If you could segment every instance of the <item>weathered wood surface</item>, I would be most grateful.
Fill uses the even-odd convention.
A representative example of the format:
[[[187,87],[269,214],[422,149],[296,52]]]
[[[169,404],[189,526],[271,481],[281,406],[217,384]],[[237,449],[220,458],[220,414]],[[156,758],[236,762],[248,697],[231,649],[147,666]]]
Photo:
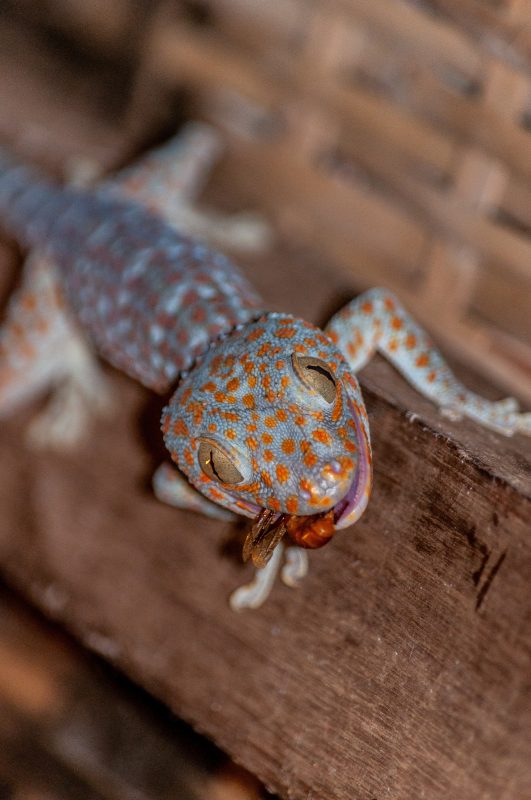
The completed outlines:
[[[311,575],[297,592],[278,585],[267,605],[258,612],[235,615],[227,608],[226,597],[249,573],[237,562],[233,529],[157,504],[146,484],[160,456],[156,426],[161,403],[121,376],[112,377],[123,410],[114,420],[97,426],[89,442],[73,455],[29,454],[22,445],[26,413],[2,427],[0,477],[0,562],[7,577],[85,642],[121,668],[284,796],[299,798],[448,798],[523,800],[531,795],[531,691],[529,661],[531,650],[531,539],[530,447],[521,441],[508,441],[465,423],[451,427],[381,362],[366,370],[364,381],[374,437],[376,491],[363,521],[311,558]],[[273,305],[320,320],[339,297],[341,286],[310,260],[297,267],[283,258],[257,262],[251,272]]]
[[[114,671],[86,653],[62,632],[24,605],[1,584],[0,589],[0,796],[3,800],[187,800],[260,800],[264,795],[255,779],[234,765],[209,742],[193,733],[188,726],[172,718],[166,709]]]
[[[27,412],[0,427],[0,565],[5,576],[56,619],[202,731],[284,797],[318,800],[440,800],[527,800],[531,795],[531,600],[528,593],[531,576],[531,445],[523,439],[507,440],[467,423],[451,425],[379,360],[364,371],[363,380],[371,418],[375,456],[375,490],[370,507],[360,523],[311,556],[311,576],[297,592],[278,585],[269,603],[258,612],[235,615],[228,610],[226,596],[250,574],[239,563],[234,529],[157,504],[149,490],[149,477],[162,456],[157,423],[162,403],[120,375],[112,375],[122,412],[112,420],[96,425],[88,442],[71,455],[32,454],[22,444]],[[353,292],[352,282],[310,255],[284,247],[271,257],[249,260],[244,266],[271,305],[321,322]],[[218,200],[230,184],[231,203],[238,198],[237,175],[229,183],[218,173]],[[2,250],[2,283],[9,284],[8,251]],[[37,102],[24,113],[31,119],[41,108]],[[89,136],[79,120],[76,135]]]

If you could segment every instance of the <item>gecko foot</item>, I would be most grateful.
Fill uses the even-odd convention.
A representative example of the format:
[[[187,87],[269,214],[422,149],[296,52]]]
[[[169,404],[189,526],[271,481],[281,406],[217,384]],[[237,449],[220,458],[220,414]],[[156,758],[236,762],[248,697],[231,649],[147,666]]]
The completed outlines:
[[[281,578],[284,584],[295,589],[299,585],[302,580],[308,573],[308,555],[305,549],[297,547],[288,547],[285,552],[286,560],[281,572]]]
[[[281,543],[276,547],[270,560],[267,565],[263,568],[256,570],[254,578],[251,582],[240,587],[233,592],[230,597],[229,602],[231,609],[235,611],[241,611],[247,608],[255,609],[261,606],[265,601],[269,595],[273,586],[282,561],[285,546]]]

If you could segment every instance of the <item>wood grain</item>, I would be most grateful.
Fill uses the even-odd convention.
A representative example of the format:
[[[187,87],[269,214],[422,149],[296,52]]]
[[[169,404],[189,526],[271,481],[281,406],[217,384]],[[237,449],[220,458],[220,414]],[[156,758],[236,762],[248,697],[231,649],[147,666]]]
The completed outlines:
[[[467,423],[450,425],[379,358],[362,375],[374,439],[375,489],[369,509],[360,523],[311,556],[311,576],[297,592],[277,585],[269,603],[258,612],[235,615],[227,609],[227,594],[250,575],[239,561],[238,530],[159,505],[149,490],[150,475],[163,456],[158,428],[161,403],[122,376],[110,372],[121,411],[114,419],[95,426],[85,444],[69,456],[30,453],[22,444],[30,409],[0,426],[0,567],[5,576],[50,615],[204,733],[284,797],[296,800],[448,800],[527,800],[531,795],[531,598],[531,447],[528,439],[507,440]],[[315,249],[280,244],[275,252],[242,264],[271,308],[285,310],[322,324],[353,293],[354,279],[332,269],[317,249],[320,227],[315,224]],[[250,197],[249,176],[220,170],[211,202],[245,208]],[[84,125],[81,112],[57,149],[90,151],[109,129]],[[28,708],[43,708],[56,690],[55,683],[26,693],[18,671],[3,671],[4,686],[11,685]],[[21,112],[20,125],[50,107],[36,92]],[[445,220],[446,206],[433,204],[428,212]],[[6,255],[1,287],[10,284]],[[57,129],[61,129],[61,103],[55,105]],[[0,86],[16,108],[3,76]],[[95,795],[79,788],[78,797]]]
[[[226,597],[248,574],[234,557],[234,529],[159,505],[147,488],[148,477],[159,456],[156,434],[159,404],[122,376],[115,376],[115,389],[124,410],[114,421],[97,427],[86,446],[70,456],[32,455],[20,446],[26,414],[2,428],[0,478],[0,563],[8,578],[94,649],[121,668],[285,797],[361,800],[384,797],[407,800],[413,797],[524,800],[531,790],[530,750],[531,690],[529,679],[531,608],[528,590],[531,573],[531,483],[529,442],[505,440],[464,423],[454,427],[442,420],[381,361],[366,370],[364,381],[374,439],[376,477],[373,501],[361,522],[311,558],[311,575],[298,592],[277,585],[269,603],[258,612],[235,615],[228,610]],[[340,287],[311,261],[283,273],[286,256],[249,269],[274,305],[319,320]]]

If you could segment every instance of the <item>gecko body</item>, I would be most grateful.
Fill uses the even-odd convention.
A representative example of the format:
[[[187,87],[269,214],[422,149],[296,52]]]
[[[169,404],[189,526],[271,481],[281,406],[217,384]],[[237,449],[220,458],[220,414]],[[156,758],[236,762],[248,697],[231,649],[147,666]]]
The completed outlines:
[[[255,519],[248,551],[260,568],[252,582],[233,593],[232,608],[256,607],[266,598],[285,554],[282,579],[294,586],[308,569],[304,549],[284,544],[291,539],[306,548],[321,546],[338,530],[354,523],[365,510],[370,495],[372,475],[369,425],[356,373],[378,349],[422,392],[453,417],[468,416],[505,434],[531,431],[530,415],[519,414],[512,398],[493,404],[474,395],[458,382],[428,338],[389,292],[379,289],[364,293],[332,318],[325,331],[290,315],[269,312],[238,268],[205,242],[250,245],[264,233],[255,219],[203,216],[191,206],[219,143],[211,129],[196,125],[146,160],[92,189],[54,186],[36,172],[0,152],[0,225],[30,251],[22,285],[11,301],[0,337],[0,414],[5,415],[43,389],[57,388],[49,410],[29,428],[35,443],[72,443],[79,435],[93,406],[105,408],[106,386],[85,343],[88,339],[109,362],[158,393],[176,388],[161,418],[164,440],[177,469],[165,463],[153,477],[156,495],[166,502],[225,519],[239,513]]]

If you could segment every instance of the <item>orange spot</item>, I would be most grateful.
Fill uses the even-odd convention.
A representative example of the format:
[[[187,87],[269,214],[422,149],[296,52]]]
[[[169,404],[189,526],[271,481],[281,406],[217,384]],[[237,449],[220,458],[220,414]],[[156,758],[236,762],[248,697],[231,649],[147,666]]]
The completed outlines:
[[[329,444],[330,440],[330,436],[326,430],[319,428],[312,431],[312,436],[315,440],[325,444]]]
[[[271,348],[271,345],[267,342],[266,342],[261,345],[257,351],[257,356],[261,357],[262,356],[266,355]]]
[[[306,418],[299,414],[295,416],[294,421],[298,426],[302,426],[306,424]]]
[[[275,364],[275,367],[280,370],[281,369],[283,368],[284,364],[285,363],[281,360],[277,360]]]
[[[218,372],[221,365],[223,359],[220,355],[216,355],[212,360],[209,371],[209,374],[213,375],[218,373],[216,372]]]
[[[234,412],[228,411],[223,411],[219,413],[221,417],[229,421],[236,422],[238,421],[238,414]]]
[[[257,430],[257,425],[254,423],[249,423],[247,426],[247,430],[250,432],[256,432]]]
[[[228,439],[235,440],[237,435],[234,429],[233,428],[229,428],[225,431],[225,435]]]
[[[281,377],[281,385],[283,389],[285,389],[290,385],[291,381],[290,377],[286,375]]]
[[[227,402],[227,397],[225,393],[221,391],[217,391],[214,395],[216,401],[222,403]]]
[[[287,415],[286,411],[283,409],[277,409],[275,413],[277,418],[279,421],[283,422],[287,421],[288,416]]]
[[[314,467],[318,460],[317,456],[313,452],[309,451],[304,457],[303,460],[305,465],[310,468]]]
[[[289,479],[290,475],[290,471],[286,466],[282,464],[278,464],[276,468],[276,475],[279,482],[284,483]]]
[[[415,363],[417,367],[426,367],[429,363],[429,357],[427,353],[420,354],[417,358]]]
[[[272,481],[270,476],[264,469],[262,472],[261,470],[261,475],[263,483],[270,488],[271,488],[272,484]]]
[[[366,302],[362,304],[361,308],[363,312],[367,314],[371,314],[373,311],[373,306],[372,302]]]
[[[190,450],[185,448],[184,453],[184,458],[188,465],[192,466],[194,463],[194,459],[192,454]]]
[[[296,514],[298,509],[298,501],[297,497],[292,495],[287,498],[286,503],[286,508],[289,514]]]
[[[259,327],[249,333],[246,340],[250,342],[258,340],[264,333],[265,332],[263,327]]]
[[[387,297],[384,302],[385,306],[385,308],[389,311],[393,311],[395,308],[395,304],[394,302],[391,298]]]
[[[291,439],[285,439],[282,443],[281,448],[284,453],[288,455],[293,453],[295,450],[295,442]]]
[[[387,347],[390,352],[396,352],[398,348],[398,344],[397,340],[394,338],[388,342]]]
[[[245,439],[245,441],[247,445],[250,449],[255,450],[258,448],[258,443],[255,437],[250,436]]]
[[[242,401],[245,407],[250,409],[254,409],[255,407],[255,402],[254,398],[252,394],[247,394],[243,396]]]
[[[396,316],[392,318],[391,325],[394,330],[401,330],[403,326],[403,321],[398,317]]]
[[[215,432],[217,429],[217,424],[215,423],[210,423],[208,426],[208,430],[212,432]]]
[[[211,497],[217,500],[222,500],[223,498],[223,494],[218,490],[213,487],[211,487],[209,493]]]
[[[264,388],[267,389],[270,387],[271,381],[271,376],[268,374],[266,374],[262,376],[261,383]]]
[[[427,377],[428,382],[432,383],[436,378],[436,373],[437,372],[433,371],[429,373]]]
[[[264,419],[264,424],[269,428],[275,428],[277,424],[277,420],[274,417],[270,416],[266,416]]]
[[[268,504],[271,509],[275,511],[280,511],[280,503],[277,499],[273,497],[268,499]]]
[[[247,379],[248,386],[251,388],[253,388],[256,386],[257,380],[256,376],[252,375],[250,375]]]
[[[343,403],[342,399],[341,394],[338,394],[337,400],[332,411],[332,419],[335,423],[339,419],[342,413],[343,409]]]
[[[240,382],[239,378],[235,377],[233,378],[227,382],[226,387],[227,391],[232,392],[236,391],[239,388]]]
[[[341,466],[345,472],[351,471],[353,469],[354,463],[352,459],[350,457],[346,456],[340,456],[338,459],[341,465]]]
[[[213,381],[208,381],[208,382],[204,384],[201,388],[201,390],[207,392],[211,393],[215,391],[216,391],[217,386],[216,385]]]
[[[262,436],[262,441],[266,444],[271,444],[273,441],[273,437],[271,434],[267,433],[263,433]]]
[[[272,451],[268,449],[264,450],[263,455],[264,460],[270,462],[274,460],[274,455]]]
[[[163,421],[162,428],[161,428],[163,433],[166,434],[168,433],[171,421],[169,414],[167,414],[166,416],[165,414]]]
[[[177,436],[188,436],[189,432],[187,427],[185,423],[182,419],[178,419],[175,423],[173,427],[173,433]]]

